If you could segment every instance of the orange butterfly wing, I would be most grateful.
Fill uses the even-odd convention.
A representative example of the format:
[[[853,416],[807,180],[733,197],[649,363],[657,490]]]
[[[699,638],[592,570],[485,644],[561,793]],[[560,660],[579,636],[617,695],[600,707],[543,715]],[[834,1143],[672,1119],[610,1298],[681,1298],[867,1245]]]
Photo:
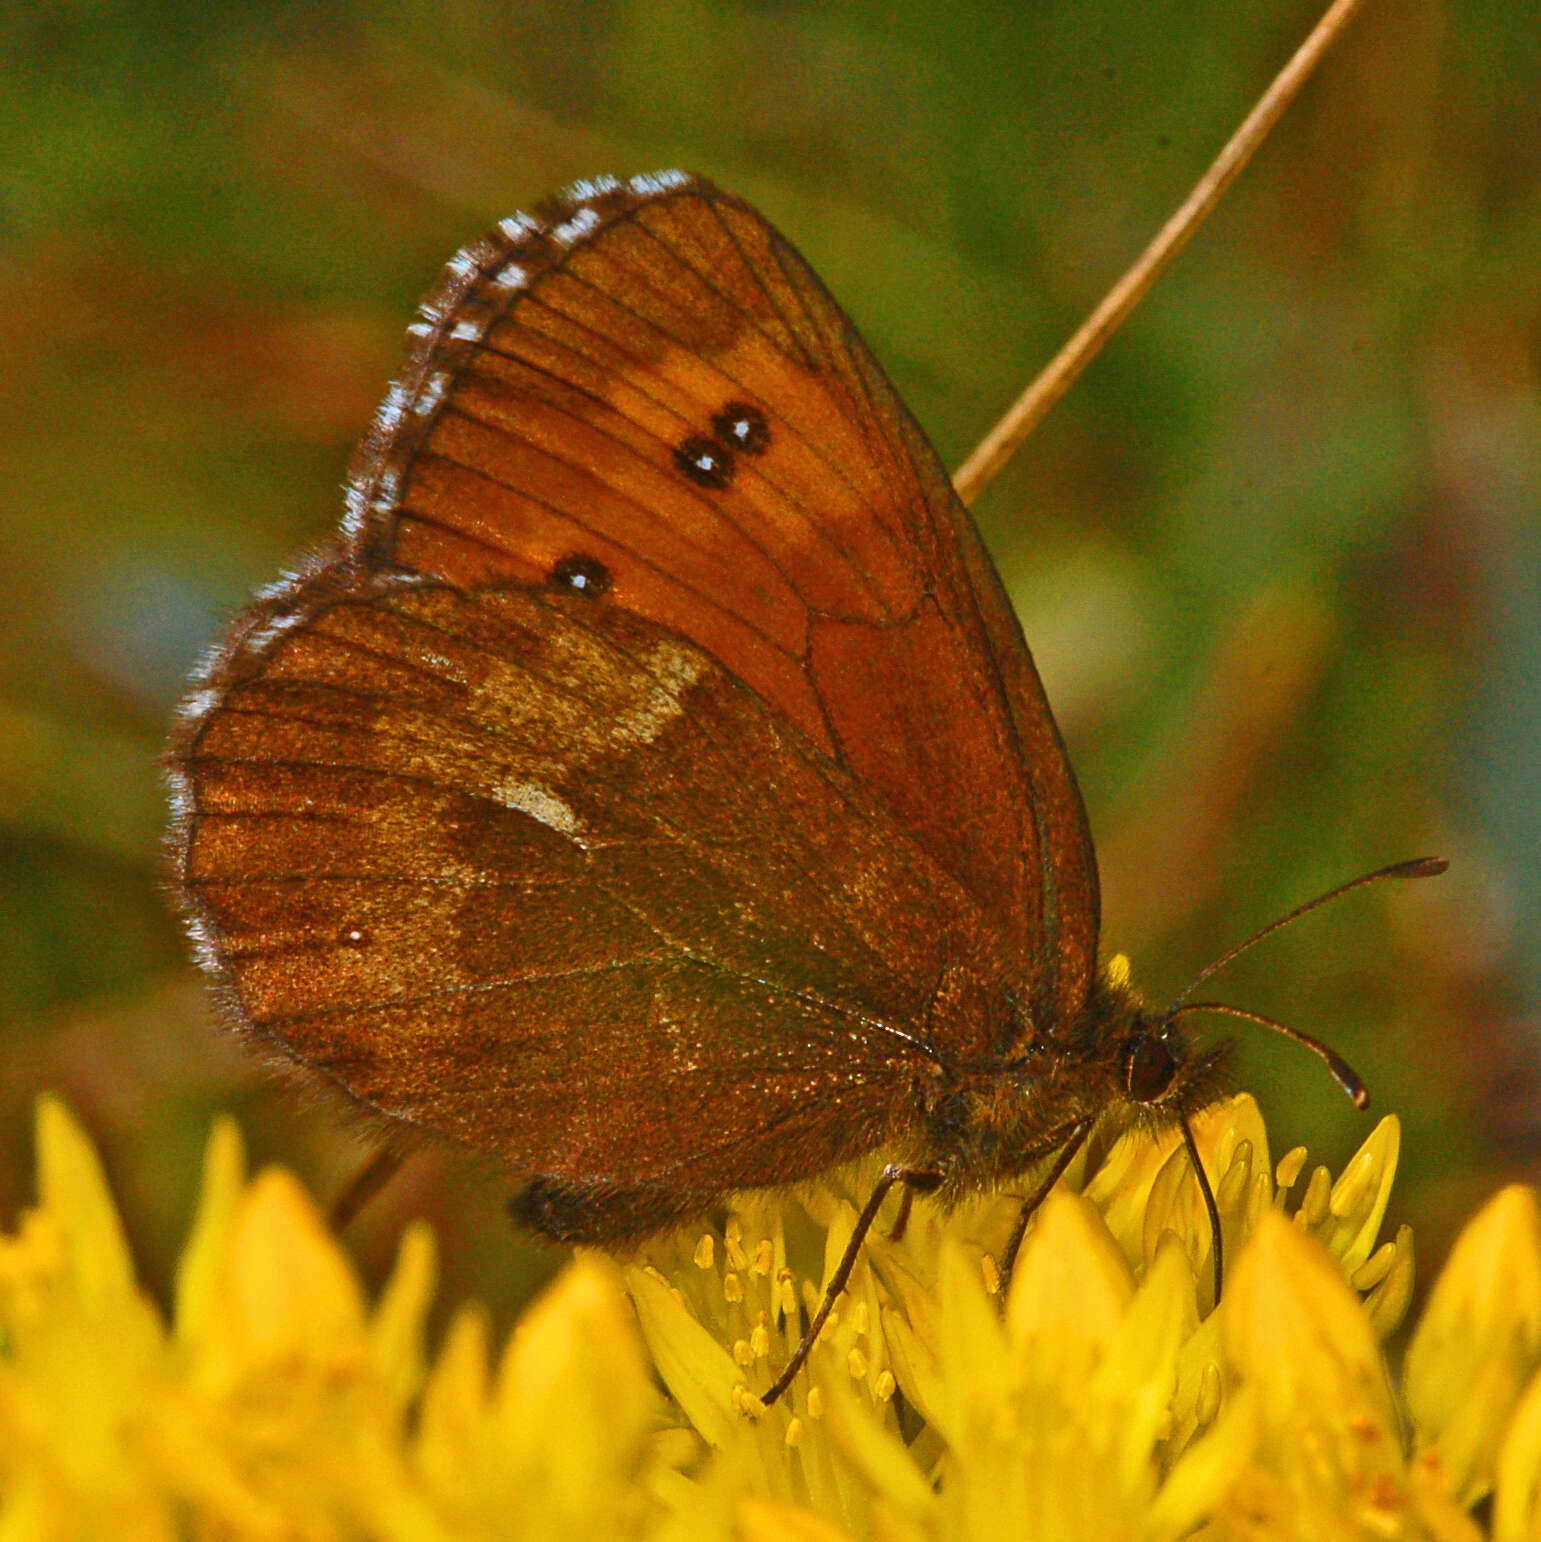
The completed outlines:
[[[1012,610],[941,468],[859,340],[806,265],[750,208],[695,181],[672,176],[584,187],[540,217],[512,220],[455,260],[424,306],[414,357],[360,451],[343,543],[257,603],[209,662],[174,751],[182,883],[206,960],[226,982],[236,1015],[375,1109],[497,1152],[533,1184],[526,1217],[553,1234],[614,1239],[658,1228],[727,1189],[801,1177],[886,1139],[914,1139],[919,1102],[941,1069],[988,1065],[1076,1020],[1092,977],[1097,933],[1096,871],[1080,799]]]
[[[188,846],[182,878],[241,1018],[380,1112],[496,1152],[522,1174],[580,1174],[668,1192],[668,1205],[686,1215],[726,1189],[767,1183],[767,1152],[791,1176],[807,1176],[903,1127],[917,1074],[945,1059],[925,1038],[939,958],[999,969],[989,936],[970,902],[844,773],[696,648],[642,620],[586,598],[495,586],[470,594],[432,582],[359,584],[327,568],[254,615],[225,660],[217,705],[200,719],[183,752]]]
[[[424,305],[415,355],[362,449],[352,482],[351,529],[368,561],[469,585],[507,579],[541,584],[572,554],[595,557],[610,575],[608,599],[694,640],[883,798],[896,817],[985,906],[1018,969],[1040,1033],[1072,1020],[1086,999],[1098,947],[1098,875],[1082,802],[1012,607],[943,468],[855,331],[808,265],[752,208],[700,181],[675,174],[583,185],[538,217],[517,216],[455,259]],[[724,415],[740,407],[764,423],[763,444],[738,450]],[[692,450],[710,463],[684,473]]]

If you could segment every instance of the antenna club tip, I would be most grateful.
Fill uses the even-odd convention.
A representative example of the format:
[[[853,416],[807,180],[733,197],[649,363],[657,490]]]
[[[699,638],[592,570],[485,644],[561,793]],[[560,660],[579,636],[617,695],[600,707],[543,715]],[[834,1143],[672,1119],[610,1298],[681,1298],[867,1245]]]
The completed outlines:
[[[1370,1106],[1370,1090],[1362,1079],[1344,1059],[1321,1045],[1319,1050],[1322,1054],[1332,1075],[1357,1110],[1364,1111]]]
[[[1411,878],[1439,876],[1448,870],[1449,864],[1447,859],[1432,856],[1412,860],[1399,864],[1391,870],[1392,875]]]

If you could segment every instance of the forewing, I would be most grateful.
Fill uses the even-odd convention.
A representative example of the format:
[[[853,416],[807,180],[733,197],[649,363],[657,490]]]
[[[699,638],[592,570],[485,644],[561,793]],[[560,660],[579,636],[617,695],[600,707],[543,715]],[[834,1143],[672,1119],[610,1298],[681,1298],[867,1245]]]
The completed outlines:
[[[467,590],[502,581],[547,585],[578,562],[597,563],[609,585],[604,601],[693,642],[863,786],[991,918],[1016,990],[1040,1032],[1074,1019],[1085,999],[1098,943],[1096,867],[1079,794],[1013,611],[938,461],[842,313],[801,258],[749,207],[696,180],[673,175],[584,185],[537,216],[517,216],[456,258],[423,307],[413,358],[360,453],[350,494],[349,555],[359,570],[427,574]]]

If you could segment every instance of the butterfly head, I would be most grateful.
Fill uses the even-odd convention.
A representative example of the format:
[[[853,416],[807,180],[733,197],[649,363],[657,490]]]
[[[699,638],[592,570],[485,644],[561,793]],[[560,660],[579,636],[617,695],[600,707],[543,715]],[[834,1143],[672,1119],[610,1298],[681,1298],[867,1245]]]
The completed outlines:
[[[1120,1048],[1115,1084],[1115,1096],[1130,1112],[1133,1122],[1161,1128],[1194,1113],[1216,1100],[1223,1093],[1229,1042],[1198,1048],[1187,1031],[1169,1020],[1139,1017]]]
[[[1097,1095],[1114,1121],[1160,1130],[1214,1102],[1223,1092],[1230,1045],[1225,1042],[1200,1048],[1185,1025],[1169,1012],[1149,1013],[1130,984],[1127,961],[1118,955],[1103,969],[1089,1006],[1085,1051],[1096,1067]]]

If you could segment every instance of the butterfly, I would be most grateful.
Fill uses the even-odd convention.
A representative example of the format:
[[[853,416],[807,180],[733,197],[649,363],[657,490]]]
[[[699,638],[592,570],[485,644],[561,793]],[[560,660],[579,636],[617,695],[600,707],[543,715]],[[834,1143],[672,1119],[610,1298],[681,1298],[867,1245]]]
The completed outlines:
[[[1214,1095],[1220,1050],[1196,1050],[1177,1014],[1146,1015],[1121,973],[1099,966],[1099,876],[1083,800],[1011,602],[942,465],[853,327],[805,261],[752,207],[701,180],[675,173],[581,183],[536,213],[512,217],[452,259],[410,330],[410,358],[355,458],[341,536],[256,599],[200,668],[172,749],[177,877],[197,947],[237,1024],[397,1128],[430,1131],[496,1157],[518,1185],[514,1215],[553,1240],[625,1246],[704,1214],[732,1191],[792,1183],[874,1150],[889,1157],[849,1256],[893,1185],[952,1201],[1052,1161],[1042,1194],[1095,1127],[1185,1117]]]

